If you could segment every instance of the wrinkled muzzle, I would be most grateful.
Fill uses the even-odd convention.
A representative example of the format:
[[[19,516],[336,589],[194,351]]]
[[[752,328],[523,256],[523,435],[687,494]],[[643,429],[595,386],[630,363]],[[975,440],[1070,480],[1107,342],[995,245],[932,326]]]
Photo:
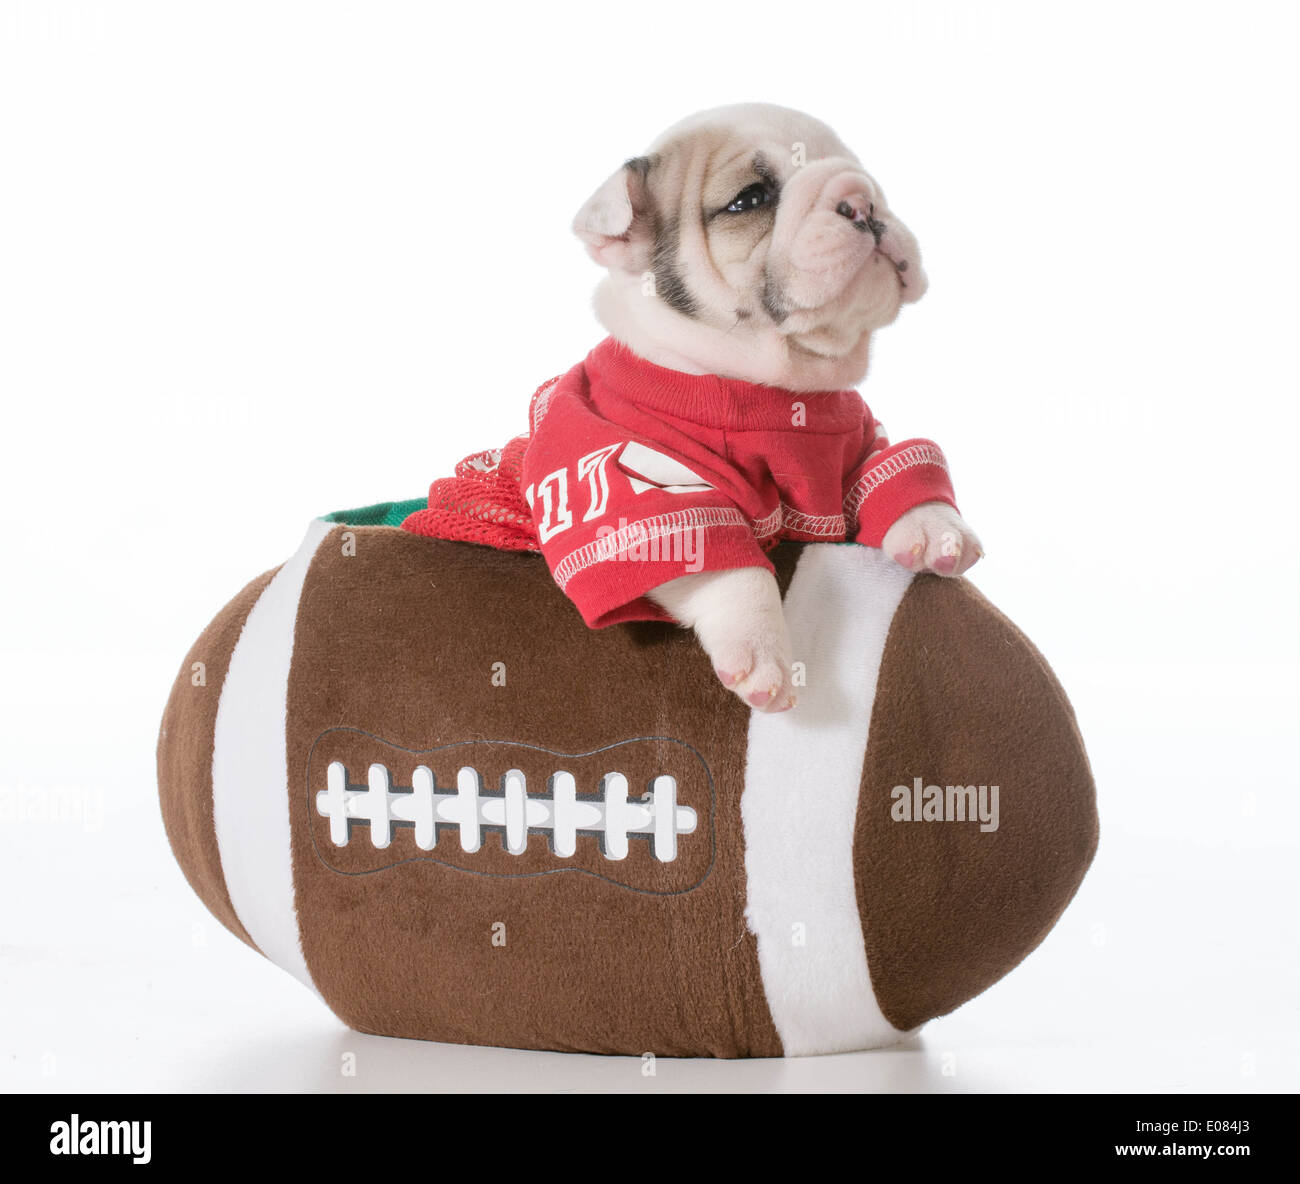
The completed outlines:
[[[887,208],[877,186],[858,164],[846,158],[831,158],[806,164],[782,188],[767,266],[767,306],[778,320],[813,310],[835,320],[845,316],[883,324],[894,318],[901,304],[918,300],[928,286],[915,237]]]

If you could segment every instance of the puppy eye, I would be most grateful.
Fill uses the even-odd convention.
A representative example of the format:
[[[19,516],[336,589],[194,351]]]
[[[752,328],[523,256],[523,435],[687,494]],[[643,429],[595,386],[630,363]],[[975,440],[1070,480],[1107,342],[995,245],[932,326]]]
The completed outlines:
[[[725,207],[726,211],[732,213],[741,213],[751,211],[767,204],[772,200],[772,195],[763,183],[756,183],[747,187],[735,196],[729,205]]]

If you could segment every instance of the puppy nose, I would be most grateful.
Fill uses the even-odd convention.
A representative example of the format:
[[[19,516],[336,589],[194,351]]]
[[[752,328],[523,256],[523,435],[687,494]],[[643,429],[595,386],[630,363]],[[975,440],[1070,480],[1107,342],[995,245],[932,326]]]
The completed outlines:
[[[874,216],[874,205],[870,203],[861,203],[855,204],[847,200],[841,200],[836,207],[836,213],[849,219],[858,230],[871,233],[878,246],[886,229],[885,223]]]

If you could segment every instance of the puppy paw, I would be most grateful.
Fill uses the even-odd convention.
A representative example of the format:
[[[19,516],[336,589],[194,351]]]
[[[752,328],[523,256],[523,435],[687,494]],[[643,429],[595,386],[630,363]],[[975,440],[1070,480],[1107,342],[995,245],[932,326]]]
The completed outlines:
[[[796,698],[791,679],[791,665],[784,638],[762,633],[747,636],[742,633],[738,636],[701,638],[720,681],[752,709],[767,712],[782,712],[795,706]]]
[[[693,628],[720,681],[749,707],[766,712],[780,712],[795,706],[790,645],[779,589],[770,571],[757,566],[685,575],[652,589],[648,595],[680,622]]]
[[[906,512],[891,526],[882,543],[882,550],[902,566],[914,572],[930,571],[942,576],[959,576],[984,555],[979,539],[956,511],[945,503],[936,501],[921,504]]]

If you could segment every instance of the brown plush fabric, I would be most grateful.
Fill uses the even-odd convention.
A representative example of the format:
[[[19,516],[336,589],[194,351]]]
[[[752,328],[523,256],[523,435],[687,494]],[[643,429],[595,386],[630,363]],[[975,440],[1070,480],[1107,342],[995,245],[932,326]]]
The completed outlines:
[[[308,570],[299,603],[287,704],[288,797],[295,897],[303,955],[319,991],[344,1022],[366,1032],[455,1042],[638,1055],[772,1056],[782,1054],[745,919],[743,794],[750,714],[716,679],[690,632],[645,621],[592,633],[556,587],[540,557],[426,539],[390,527],[338,527],[324,539]],[[956,1007],[1002,976],[1039,943],[1074,893],[1095,851],[1098,832],[1091,776],[1069,704],[1040,654],[969,582],[918,577],[892,621],[879,677],[854,835],[857,898],[873,987],[887,1020],[903,1031]],[[629,800],[643,795],[653,777],[669,771],[698,822],[671,863],[655,860],[648,840],[631,837],[626,859],[607,859],[598,836],[579,834],[573,857],[555,855],[547,833],[530,832],[524,853],[508,853],[502,828],[484,829],[480,851],[464,852],[457,827],[443,826],[432,851],[418,848],[411,826],[395,825],[388,847],[376,847],[363,820],[339,847],[315,802],[333,760],[345,764],[352,787],[364,787],[371,762],[387,767],[395,793],[410,786],[417,765],[431,769],[441,792],[452,791],[462,765],[476,768],[489,794],[511,768],[524,772],[528,794],[549,794],[552,773],[573,773],[579,795],[595,795],[606,772],[627,775]],[[253,945],[231,906],[212,824],[213,727],[230,657],[250,610],[275,573],[266,573],[225,607],[186,657],[166,708],[158,751],[160,791],[168,837],[191,885],[222,923]],[[998,785],[998,829],[982,833],[977,822],[894,822],[892,789],[920,777],[924,785]],[[804,548],[785,544],[771,555],[784,592]],[[191,665],[206,662],[206,687],[192,686]],[[816,793],[816,785],[791,784],[790,795]]]
[[[970,583],[925,576],[914,581],[894,618],[879,677],[855,836],[858,898],[873,986],[886,1019],[904,1031],[955,1008],[1007,973],[1043,939],[1075,893],[1099,841],[1093,780],[1069,702],[1041,655]],[[911,787],[919,776],[925,786],[999,786],[999,829],[982,834],[978,822],[892,820],[892,790],[899,785]]]
[[[163,821],[171,847],[189,883],[216,918],[250,946],[256,947],[233,910],[220,861],[213,820],[212,777],[213,734],[219,701],[231,654],[252,608],[278,568],[253,579],[209,624],[183,661],[164,711],[157,749],[157,768]],[[193,686],[193,666],[197,661],[205,664],[205,685]]]
[[[748,713],[716,680],[690,633],[650,622],[590,632],[536,557],[430,540],[385,528],[352,528],[357,534],[355,556],[344,555],[335,533],[321,544],[303,589],[289,689],[289,764],[295,882],[304,954],[317,987],[345,1022],[363,1031],[455,1042],[627,1054],[768,1056],[782,1053],[762,991],[754,939],[745,928],[741,801]],[[680,803],[695,808],[700,823],[671,865],[654,860],[645,841],[632,839],[626,860],[604,860],[594,837],[580,835],[573,859],[554,857],[544,835],[530,835],[525,855],[509,855],[500,832],[484,831],[482,851],[465,855],[454,827],[443,831],[433,851],[421,852],[409,828],[396,828],[387,850],[373,849],[366,825],[355,826],[347,847],[334,847],[314,804],[330,759],[345,763],[352,783],[364,784],[371,760],[387,765],[395,785],[408,785],[416,763],[433,768],[440,788],[454,788],[457,767],[472,764],[490,790],[509,767],[524,771],[529,793],[545,793],[550,774],[563,768],[577,777],[579,794],[595,794],[601,774],[616,770],[629,776],[629,799],[645,791],[649,777],[666,768],[679,778]],[[505,663],[506,685],[493,685],[493,663]],[[559,757],[613,746],[616,750],[579,758]],[[504,925],[505,946],[492,943],[496,925]]]

